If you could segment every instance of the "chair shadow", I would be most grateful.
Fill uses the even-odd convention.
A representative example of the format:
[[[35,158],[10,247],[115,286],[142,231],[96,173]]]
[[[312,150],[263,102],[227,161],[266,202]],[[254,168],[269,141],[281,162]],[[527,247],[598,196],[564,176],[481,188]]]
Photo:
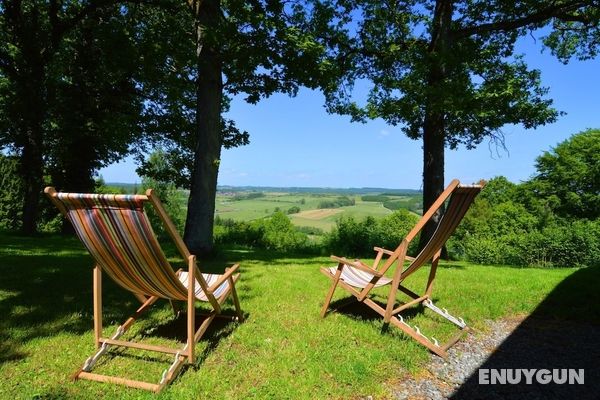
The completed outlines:
[[[381,320],[383,323],[383,318],[381,315],[365,304],[359,302],[352,296],[332,301],[329,306],[330,312],[335,312],[347,316],[356,320],[369,321]],[[416,316],[424,313],[424,307],[420,304],[419,304],[402,311],[402,318],[409,320]],[[383,302],[371,299],[385,310],[386,304]],[[382,328],[383,332],[389,330],[385,324]]]
[[[0,300],[0,365],[20,360],[28,357],[30,352],[23,350],[25,344],[37,338],[54,336],[61,332],[68,332],[78,336],[87,333],[92,329],[92,269],[93,261],[77,239],[54,236],[39,238],[22,237],[17,242],[14,235],[0,234],[0,293],[6,293]],[[124,321],[129,315],[128,311],[135,310],[140,304],[133,296],[106,277],[103,281],[103,309],[105,321]],[[211,272],[224,272],[225,264],[217,259]],[[239,286],[238,293],[243,301],[248,296],[245,290],[240,294]],[[18,340],[14,337],[13,332],[18,332]],[[243,278],[237,284],[245,284]],[[218,325],[217,321],[210,325]]]
[[[215,318],[211,323],[197,344],[206,344],[200,353],[196,352],[196,359],[193,365],[185,364],[180,374],[182,374],[191,367],[195,369],[199,368],[212,352],[217,348],[219,343],[233,333],[240,323],[231,320],[220,318]],[[157,325],[151,325],[147,324],[136,336],[141,342],[145,338],[151,337],[171,340],[175,340],[179,342],[174,348],[184,346],[187,340],[187,314],[182,312],[177,317],[161,323]],[[110,363],[113,358],[120,357],[147,362],[165,363],[157,354],[155,357],[149,357],[147,352],[142,356],[127,348],[121,347],[116,348],[112,348],[99,365]],[[205,321],[206,317],[197,315],[195,319],[195,331]],[[223,315],[233,316],[234,313],[224,312]],[[246,312],[244,315],[244,322],[250,316]]]
[[[523,378],[519,384],[479,384],[479,371],[475,371],[450,398],[459,400],[496,399],[560,399],[595,400],[600,399],[600,305],[600,268],[590,268],[578,270],[562,281],[487,359],[479,368],[491,370],[512,369],[567,369],[584,370],[584,384],[560,384],[554,383],[540,384],[534,379],[532,384],[527,384]]]

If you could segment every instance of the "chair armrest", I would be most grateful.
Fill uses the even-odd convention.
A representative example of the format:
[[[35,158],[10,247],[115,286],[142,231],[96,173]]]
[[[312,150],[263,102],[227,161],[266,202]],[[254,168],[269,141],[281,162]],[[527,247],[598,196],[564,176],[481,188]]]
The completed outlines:
[[[374,247],[374,250],[377,252],[383,253],[387,255],[393,255],[394,253],[395,252],[382,248],[378,247]]]
[[[361,262],[360,260],[352,261],[349,260],[344,257],[339,257],[332,255],[331,258],[332,260],[345,265],[348,265],[378,277],[384,276],[380,272],[376,270]]]
[[[376,252],[385,254],[390,256],[394,254],[395,253],[391,251],[383,248],[378,247],[374,247],[374,249]],[[406,255],[405,258],[405,260],[410,261],[414,261],[415,259],[416,258],[412,257]]]
[[[226,269],[226,272],[210,287],[208,289],[211,293],[218,288],[238,270],[239,266],[239,264],[235,264],[230,268]]]

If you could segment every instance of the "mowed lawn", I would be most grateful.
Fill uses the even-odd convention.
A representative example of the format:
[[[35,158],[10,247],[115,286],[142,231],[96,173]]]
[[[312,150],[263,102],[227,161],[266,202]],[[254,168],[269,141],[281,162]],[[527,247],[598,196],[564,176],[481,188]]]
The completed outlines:
[[[354,305],[320,319],[319,312],[329,281],[319,273],[319,266],[332,264],[327,258],[292,256],[236,249],[223,249],[218,259],[202,265],[204,271],[219,272],[231,262],[240,262],[242,275],[238,285],[241,303],[247,319],[243,324],[216,322],[198,346],[199,362],[185,369],[172,385],[159,395],[114,385],[83,381],[71,382],[70,377],[94,351],[92,326],[91,259],[75,239],[56,237],[24,238],[2,234],[0,238],[0,399],[38,398],[207,399],[304,399],[386,397],[390,395],[390,386],[408,374],[417,374],[431,354],[393,328],[384,332],[381,319],[361,304]],[[539,269],[481,266],[456,262],[441,264],[434,293],[437,304],[464,318],[468,324],[481,331],[485,328],[485,320],[531,313],[544,300],[546,314],[557,319],[599,319],[598,269]],[[132,350],[114,350],[97,367],[98,372],[157,382],[173,357]],[[144,340],[153,344],[174,345],[185,335],[185,316],[175,319],[167,302],[162,301],[126,335],[129,340]],[[112,284],[107,277],[104,281],[105,336],[111,335],[119,324],[137,307],[134,297]],[[417,308],[405,316],[412,323],[418,325],[425,334],[444,341],[456,331],[429,311]],[[408,286],[420,290],[425,283],[426,271],[422,269]],[[378,301],[385,301],[385,289],[378,289]],[[341,290],[336,293],[335,302],[346,297]]]

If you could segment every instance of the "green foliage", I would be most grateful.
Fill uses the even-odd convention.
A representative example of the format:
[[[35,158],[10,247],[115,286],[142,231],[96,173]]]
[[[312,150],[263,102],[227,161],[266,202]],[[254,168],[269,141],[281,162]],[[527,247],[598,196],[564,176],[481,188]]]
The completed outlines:
[[[406,209],[413,212],[417,212],[421,211],[423,207],[422,198],[419,196],[412,196],[406,199],[389,200],[383,203],[383,206],[388,209],[394,211],[402,209]]]
[[[95,188],[94,192],[100,194],[127,194],[129,193],[125,187],[121,187],[109,185],[107,185],[102,177],[99,177],[95,182]],[[135,192],[131,194],[135,194]]]
[[[301,211],[300,207],[296,206],[292,206],[287,210],[287,214],[296,214],[300,212]]]
[[[184,206],[185,198],[172,181],[163,181],[144,176],[142,179],[141,192],[145,192],[148,189],[152,189],[155,195],[159,198],[171,220],[181,235],[183,233],[185,218]],[[151,170],[156,171],[158,176],[162,176],[172,167],[166,162],[163,150],[157,150],[150,155],[148,165]],[[160,237],[164,238],[168,237],[168,233],[158,215],[153,208],[149,207],[146,210],[156,234]]]
[[[381,202],[383,203],[390,200],[390,197],[383,195],[363,195],[365,196],[361,196],[361,200],[367,202]]]
[[[352,19],[342,40],[332,43],[332,58],[343,63],[343,76],[325,90],[327,111],[351,116],[353,121],[382,118],[387,124],[398,127],[409,138],[423,140],[423,197],[424,208],[430,207],[443,189],[445,148],[474,148],[486,138],[503,146],[504,140],[501,128],[507,124],[519,124],[528,129],[554,122],[561,113],[552,106],[553,101],[547,97],[548,89],[542,85],[540,70],[528,67],[516,46],[520,37],[533,31],[547,27],[554,37],[545,44],[556,49],[564,43],[559,55],[568,58],[579,50],[590,57],[596,54],[600,41],[600,17],[596,0],[588,0],[575,3],[529,0],[516,3],[504,0],[484,1],[456,0],[414,1],[340,0],[336,2]],[[434,232],[428,224],[423,235],[430,235]],[[571,34],[576,40],[563,39]]]
[[[94,175],[99,169],[119,160],[129,153],[131,145],[141,139],[142,127],[140,116],[144,100],[136,90],[143,78],[139,65],[140,54],[137,47],[140,43],[139,39],[129,34],[132,28],[132,18],[136,17],[134,11],[111,5],[96,11],[81,21],[79,26],[67,35],[52,64],[58,76],[51,82],[53,98],[49,105],[49,119],[47,133],[47,172],[52,178],[52,183],[60,190],[79,192],[91,192],[94,188]]]
[[[355,199],[347,196],[340,196],[332,200],[326,200],[322,201],[318,204],[317,208],[321,209],[325,209],[336,208],[355,205]]]
[[[324,233],[323,229],[311,226],[295,226],[298,231],[308,235],[318,236],[322,236],[325,234]]]
[[[567,217],[596,219],[600,217],[600,129],[591,129],[575,135],[559,144],[553,149],[537,158],[536,166],[538,173],[530,183],[537,196],[548,199],[549,205],[558,216]]]
[[[581,38],[589,34],[588,41],[570,42],[569,48],[593,55],[599,44],[592,39],[597,37],[600,16],[593,0],[582,1],[574,11],[567,3],[555,5],[539,0],[525,1],[518,6],[502,0],[484,2],[462,1],[449,2],[437,1],[395,2],[391,3],[369,0],[350,2],[339,1],[340,6],[352,7],[347,14],[355,16],[353,35],[348,34],[346,46],[336,46],[334,53],[343,55],[348,67],[344,79],[327,91],[327,105],[330,111],[350,115],[356,120],[380,118],[404,131],[409,138],[423,138],[425,118],[435,115],[443,115],[444,123],[443,134],[447,145],[453,149],[462,143],[470,149],[485,138],[500,139],[498,130],[507,123],[522,124],[529,128],[555,121],[559,114],[552,106],[552,101],[546,98],[548,90],[542,87],[539,70],[528,68],[523,58],[515,53],[517,40],[532,29],[548,26],[554,27],[553,35],[564,35],[573,32]],[[351,89],[354,83],[360,80],[362,89],[365,79],[370,83],[367,99],[359,99]],[[571,12],[589,19],[585,22],[570,18]],[[556,43],[547,42],[547,46],[556,47]]]
[[[9,157],[0,153],[0,230],[19,230],[20,224],[23,190],[23,184],[18,172],[19,161],[14,157]]]
[[[306,247],[308,243],[308,239],[306,235],[297,231],[287,216],[281,212],[275,212],[271,218],[264,220],[264,228],[263,241],[264,245],[267,249],[271,249],[279,251],[289,251],[300,250]]]
[[[336,226],[331,233],[326,235],[326,245],[329,251],[339,254],[358,256],[371,255],[375,246],[381,247],[393,250],[398,246],[404,237],[416,223],[418,219],[415,215],[408,212],[407,210],[401,209],[384,218],[377,220],[372,217],[368,217],[362,220],[358,221],[351,217],[342,217],[336,222]],[[410,250],[413,253],[416,249],[417,241],[414,241]]]
[[[228,219],[215,218],[215,227],[214,231],[215,239],[215,243],[222,245],[229,245],[234,244],[257,248],[273,250],[280,252],[295,252],[306,251],[313,252],[317,250],[309,241],[307,234],[299,230],[293,225],[288,217],[283,212],[277,211],[270,217],[247,222],[239,221],[235,221]]]
[[[152,27],[147,34],[154,36],[154,43],[146,49],[152,54],[157,53],[162,57],[167,54],[163,67],[167,79],[153,81],[158,89],[152,90],[151,105],[146,117],[154,121],[166,121],[156,128],[148,131],[149,144],[159,143],[166,149],[167,157],[178,172],[172,179],[179,187],[189,188],[194,161],[207,154],[194,154],[201,135],[212,135],[213,132],[197,132],[196,110],[199,105],[197,86],[207,74],[201,74],[201,68],[216,68],[226,83],[219,85],[205,85],[214,88],[211,97],[221,99],[219,114],[209,116],[221,122],[215,124],[219,144],[226,149],[249,144],[249,133],[237,127],[234,121],[223,117],[229,109],[232,97],[239,96],[252,105],[278,92],[295,96],[302,85],[313,89],[327,86],[337,73],[338,65],[327,57],[326,45],[339,34],[347,17],[329,2],[314,1],[302,2],[289,6],[281,2],[237,0],[222,2],[215,6],[203,1],[187,9],[177,2],[154,18],[163,23],[164,27]],[[145,174],[145,153],[141,147],[137,157],[141,164],[139,171]],[[191,26],[198,26],[197,30],[190,35]],[[208,111],[204,111],[201,118],[207,118]]]
[[[237,201],[248,200],[265,197],[265,194],[262,192],[252,192],[248,193],[242,193],[236,194],[230,199],[233,201]]]
[[[598,255],[600,251],[600,193],[598,183],[600,172],[600,130],[589,130],[575,135],[560,144],[551,152],[547,152],[538,159],[537,165],[538,173],[530,181],[517,185],[509,182],[503,177],[494,178],[488,182],[448,244],[449,253],[454,257],[480,263],[551,267],[578,266],[599,266],[600,262]]]
[[[526,234],[519,234],[511,232],[496,236],[478,234],[464,238],[458,249],[456,240],[453,244],[452,251],[455,255],[462,251],[462,257],[472,262],[484,264],[504,264],[522,266],[557,267],[578,266],[600,266],[600,261],[597,256],[600,249],[600,221],[577,221],[571,224],[564,224],[533,231]]]

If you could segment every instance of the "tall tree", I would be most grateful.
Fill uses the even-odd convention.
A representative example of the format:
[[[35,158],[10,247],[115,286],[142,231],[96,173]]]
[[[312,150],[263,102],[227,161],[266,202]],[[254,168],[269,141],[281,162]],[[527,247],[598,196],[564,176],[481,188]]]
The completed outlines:
[[[89,191],[94,189],[93,176],[98,169],[120,159],[128,152],[130,144],[135,142],[141,133],[139,115],[142,109],[142,99],[136,86],[140,80],[140,55],[135,47],[139,41],[133,40],[129,32],[134,26],[135,11],[125,11],[118,6],[95,11],[87,18],[66,39],[57,56],[57,66],[60,70],[61,78],[52,86],[55,100],[50,106],[49,153],[48,167],[54,185],[69,191]]]
[[[408,137],[423,141],[423,185],[424,209],[429,208],[444,188],[444,156],[446,147],[453,149],[460,145],[473,148],[485,138],[502,142],[501,128],[506,124],[521,124],[527,129],[555,121],[559,114],[552,106],[552,101],[546,98],[547,89],[541,86],[540,71],[529,69],[520,55],[515,54],[515,45],[518,38],[533,30],[548,27],[552,32],[544,42],[565,60],[574,55],[589,57],[594,55],[599,43],[599,8],[596,0],[578,1],[569,0],[553,1],[530,0],[518,2],[499,0],[494,1],[452,0],[421,1],[417,0],[359,0],[352,2],[340,0],[338,4],[351,8],[349,12],[357,16],[351,37],[340,45],[339,58],[349,59],[352,67],[336,88],[327,93],[329,110],[336,113],[349,114],[356,120],[381,118],[391,125],[399,125]],[[360,79],[372,83],[367,99],[362,105],[353,93],[352,85]],[[430,238],[441,215],[437,215],[421,234],[421,246]]]
[[[2,3],[0,9],[0,144],[19,156],[20,171],[25,183],[22,228],[27,233],[33,233],[36,228],[43,174],[51,177],[52,184],[63,190],[76,191],[90,191],[94,189],[94,176],[98,169],[122,158],[142,139],[143,134],[171,122],[147,118],[153,105],[152,96],[161,97],[170,89],[164,84],[153,86],[157,82],[165,81],[169,67],[168,43],[163,46],[155,33],[163,29],[181,25],[166,17],[172,10],[182,7],[169,0],[138,0],[120,1],[116,0],[64,1],[13,0]]]
[[[77,1],[5,0],[0,5],[0,147],[8,147],[19,156],[20,171],[24,185],[24,193],[22,207],[22,230],[29,234],[35,232],[45,163],[49,153],[48,139],[52,124],[50,117],[50,107],[54,105],[56,82],[67,78],[56,64],[57,58],[66,37],[84,20],[101,8],[114,5],[115,1],[93,0],[82,2]]]
[[[184,70],[190,74],[181,77],[182,81],[193,82],[193,94],[187,86],[184,103],[175,99],[171,104],[186,104],[185,113],[178,112],[184,119],[193,115],[194,122],[184,134],[160,135],[168,157],[181,168],[183,174],[179,178],[190,190],[184,238],[191,251],[197,254],[209,253],[213,246],[213,227],[217,180],[222,148],[248,143],[248,134],[238,129],[233,122],[223,119],[222,115],[233,95],[246,95],[245,100],[252,104],[278,91],[295,96],[300,86],[315,88],[327,85],[338,66],[330,63],[326,56],[327,41],[338,33],[346,18],[328,5],[317,1],[291,2],[276,0],[245,1],[241,0],[190,0],[188,5],[194,29],[191,38],[194,51],[192,60],[182,58],[183,62],[191,61],[193,65],[178,65],[178,70]],[[165,118],[162,111],[166,107],[156,107],[154,117]]]

